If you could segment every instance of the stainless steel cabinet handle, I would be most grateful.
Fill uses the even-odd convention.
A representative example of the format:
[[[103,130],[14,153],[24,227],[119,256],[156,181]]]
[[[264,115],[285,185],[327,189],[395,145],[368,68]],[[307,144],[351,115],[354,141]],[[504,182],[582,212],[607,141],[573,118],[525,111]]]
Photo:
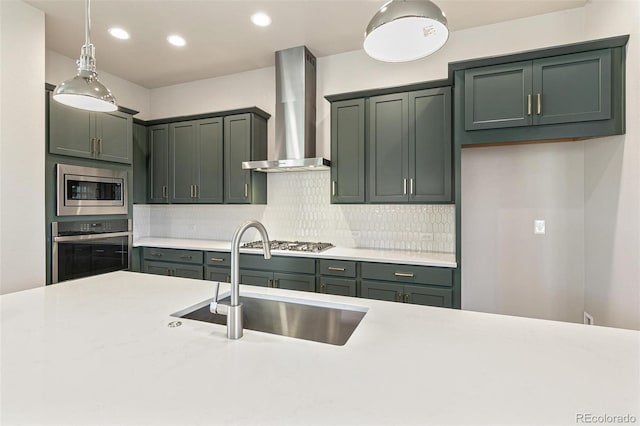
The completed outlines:
[[[326,288],[326,285],[323,283],[321,283],[321,293],[324,293]]]
[[[245,183],[244,188],[244,197],[247,198],[248,196],[248,185],[249,184]]]
[[[406,195],[407,193],[407,180],[405,177],[403,180],[403,195]]]
[[[539,116],[542,112],[542,108],[541,95],[539,92],[537,95],[537,113]]]
[[[336,267],[330,266],[326,268],[331,271],[337,271],[344,272],[346,269],[343,267]]]
[[[96,152],[96,138],[91,138],[90,143],[90,153],[92,153],[92,154]]]
[[[103,142],[101,138],[99,138],[98,141],[98,154],[101,154],[103,150],[102,142]]]
[[[402,302],[402,293],[396,292],[396,296],[395,300],[398,302]]]
[[[190,185],[190,194],[191,198],[194,198],[195,196],[195,187],[194,185]]]
[[[195,185],[195,190],[196,198],[200,198],[200,190],[199,185]]]
[[[527,115],[531,115],[532,111],[532,96],[533,95],[529,94],[527,96]]]
[[[155,253],[151,253],[152,256],[157,257],[161,257],[164,255],[161,253],[153,252]]]
[[[410,190],[409,192],[412,196],[414,191],[413,183],[414,179],[412,178],[411,177],[409,181],[410,183]]]
[[[230,282],[230,275],[226,275],[226,281],[229,282]]]
[[[405,303],[409,303],[409,294],[405,294],[404,297],[404,301]]]
[[[269,279],[267,281],[267,287],[273,287],[273,280]]]
[[[413,278],[414,276],[414,274],[412,273],[406,273],[396,272],[393,274],[397,277],[404,277]]]
[[[279,288],[279,279],[275,279],[274,281],[273,279],[273,287],[275,288]]]
[[[181,259],[190,260],[192,259],[192,256],[190,255],[181,255],[180,257]]]
[[[332,182],[332,196],[335,196],[336,194],[336,183],[334,179]]]
[[[162,189],[162,194],[163,198],[167,198],[168,196],[167,191],[168,193],[167,188],[167,186],[163,186]]]
[[[115,253],[118,254],[128,254],[128,251],[124,250],[116,250]]]
[[[106,251],[103,249],[97,249],[96,248],[95,253],[103,253]]]
[[[215,262],[222,262],[226,259],[222,258],[213,257],[209,259],[212,261]]]

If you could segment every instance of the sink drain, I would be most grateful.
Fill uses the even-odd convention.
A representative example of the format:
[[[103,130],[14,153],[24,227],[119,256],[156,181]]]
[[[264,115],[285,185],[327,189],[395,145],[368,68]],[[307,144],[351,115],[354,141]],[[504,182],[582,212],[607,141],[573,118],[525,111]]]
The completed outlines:
[[[182,325],[182,322],[180,321],[173,321],[169,323],[168,322],[168,327],[173,328],[178,327]]]

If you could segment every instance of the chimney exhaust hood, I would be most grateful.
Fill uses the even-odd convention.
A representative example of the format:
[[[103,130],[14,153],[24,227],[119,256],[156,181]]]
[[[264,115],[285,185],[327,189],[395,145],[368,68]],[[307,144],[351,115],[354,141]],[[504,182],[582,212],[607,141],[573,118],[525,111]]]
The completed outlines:
[[[329,160],[316,156],[316,57],[304,46],[296,47],[275,52],[276,86],[276,138],[275,142],[276,160],[254,161],[242,162],[243,169],[247,169],[265,172],[307,171],[328,170],[330,165]]]

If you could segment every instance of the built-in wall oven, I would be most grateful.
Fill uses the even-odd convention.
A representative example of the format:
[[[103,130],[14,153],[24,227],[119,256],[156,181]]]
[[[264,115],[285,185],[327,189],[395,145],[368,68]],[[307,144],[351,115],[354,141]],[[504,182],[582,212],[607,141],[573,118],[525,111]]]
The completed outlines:
[[[132,225],[130,219],[115,219],[117,220],[57,222],[52,222],[52,283],[90,276],[129,268],[131,257],[132,235]]]
[[[127,170],[87,167],[64,164],[57,164],[57,216],[86,215],[99,215],[128,214],[127,177]]]

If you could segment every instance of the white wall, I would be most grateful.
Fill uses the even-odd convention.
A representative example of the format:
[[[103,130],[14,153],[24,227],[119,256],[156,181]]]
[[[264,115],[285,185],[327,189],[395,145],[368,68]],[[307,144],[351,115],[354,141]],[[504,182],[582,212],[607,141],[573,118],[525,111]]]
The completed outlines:
[[[143,87],[103,71],[98,68],[97,72],[100,80],[112,93],[116,98],[119,105],[140,112],[134,117],[144,120],[150,119],[150,90]],[[63,82],[75,76],[77,72],[76,58],[72,59],[51,50],[47,49],[45,54],[46,68],[45,81],[56,86]],[[99,67],[99,45],[97,47],[96,59]],[[77,47],[79,56],[81,45]]]
[[[640,1],[613,1],[593,0],[585,8],[587,37],[597,38],[620,34],[631,34],[627,48],[626,109],[626,135],[585,142],[585,309],[593,316],[596,324],[627,328],[640,329],[640,81]]]
[[[0,60],[1,66],[0,91],[0,294],[41,286],[45,284],[45,232],[44,197],[45,115],[44,88],[45,58],[44,13],[20,1],[12,0],[1,0],[0,5]]]

